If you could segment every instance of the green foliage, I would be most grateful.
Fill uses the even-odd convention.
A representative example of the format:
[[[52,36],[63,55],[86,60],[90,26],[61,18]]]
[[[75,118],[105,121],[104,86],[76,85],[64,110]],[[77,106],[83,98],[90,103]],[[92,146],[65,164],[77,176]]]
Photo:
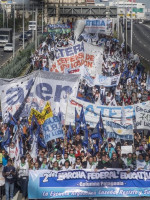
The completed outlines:
[[[0,70],[0,78],[15,78],[19,76],[26,67],[29,62],[30,57],[34,50],[35,46],[35,44],[33,43],[29,43],[25,48],[24,50],[20,51],[14,59],[10,61],[7,65],[2,67]],[[43,40],[44,36],[39,36],[39,38],[40,44]]]
[[[34,47],[34,43],[29,44],[23,51],[20,51],[18,55],[5,66],[3,66],[0,70],[0,78],[13,78],[18,77],[25,68],[27,63],[29,62],[30,54],[31,56],[31,51],[32,51]]]

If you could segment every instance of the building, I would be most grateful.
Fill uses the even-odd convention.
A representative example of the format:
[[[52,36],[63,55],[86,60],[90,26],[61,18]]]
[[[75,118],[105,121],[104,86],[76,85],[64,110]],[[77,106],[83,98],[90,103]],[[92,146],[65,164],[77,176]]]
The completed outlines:
[[[114,6],[112,5],[116,6],[119,6],[118,13],[120,17],[124,17],[125,15],[126,12],[127,14],[127,16],[130,20],[131,16],[131,12],[132,14],[132,18],[135,19],[145,19],[145,17],[146,9],[145,4],[141,3],[135,3],[137,2],[130,3],[132,2],[119,1],[119,4],[117,5],[117,2],[109,2],[109,6]]]

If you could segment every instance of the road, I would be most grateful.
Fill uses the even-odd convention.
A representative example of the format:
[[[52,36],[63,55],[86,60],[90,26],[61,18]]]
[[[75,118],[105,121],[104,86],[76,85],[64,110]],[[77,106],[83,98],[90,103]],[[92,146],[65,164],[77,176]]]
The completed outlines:
[[[13,54],[13,52],[5,52],[3,51],[3,47],[0,47],[0,68]],[[19,36],[16,36],[16,40],[15,45],[16,45],[15,50],[16,52],[21,46],[19,44]]]
[[[148,27],[147,25],[141,24],[133,24],[133,51],[134,51],[140,55],[141,57],[150,62],[150,26]],[[130,47],[130,31],[128,31],[128,43]]]

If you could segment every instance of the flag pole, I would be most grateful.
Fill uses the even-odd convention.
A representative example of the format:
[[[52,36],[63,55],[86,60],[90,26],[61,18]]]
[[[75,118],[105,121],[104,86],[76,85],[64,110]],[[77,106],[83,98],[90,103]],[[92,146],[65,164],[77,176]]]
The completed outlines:
[[[66,135],[65,130],[66,132],[66,125],[65,127],[66,123],[67,113],[68,107],[69,93],[67,93],[67,102],[65,115],[64,128],[65,129],[64,132],[64,142],[63,147],[64,145],[63,149],[65,147]]]
[[[68,92],[67,95],[67,103],[66,108],[65,119],[64,126],[66,123],[67,114],[68,108],[68,101],[70,96]]]

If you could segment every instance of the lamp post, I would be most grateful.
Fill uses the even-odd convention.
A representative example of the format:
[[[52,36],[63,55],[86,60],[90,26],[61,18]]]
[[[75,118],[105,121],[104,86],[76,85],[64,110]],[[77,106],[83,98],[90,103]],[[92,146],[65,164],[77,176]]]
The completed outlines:
[[[37,20],[38,12],[38,8],[36,6],[35,18],[36,24],[35,37],[35,50],[37,50]]]
[[[3,28],[5,28],[5,5],[3,5]]]
[[[132,52],[133,40],[133,0],[130,1],[132,1],[131,12],[131,50]]]
[[[43,20],[44,22],[43,15],[43,0],[42,3],[42,35],[43,33]]]
[[[23,50],[25,46],[24,45],[24,8],[25,4],[24,6],[24,0],[23,1]]]
[[[13,59],[15,56],[15,1],[14,3],[14,18],[13,31]]]
[[[118,41],[119,39],[120,32],[119,34],[120,31],[119,26],[120,26],[119,21],[119,0],[117,0],[117,29],[118,35],[117,33],[118,37]]]

